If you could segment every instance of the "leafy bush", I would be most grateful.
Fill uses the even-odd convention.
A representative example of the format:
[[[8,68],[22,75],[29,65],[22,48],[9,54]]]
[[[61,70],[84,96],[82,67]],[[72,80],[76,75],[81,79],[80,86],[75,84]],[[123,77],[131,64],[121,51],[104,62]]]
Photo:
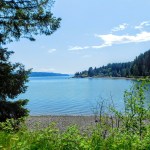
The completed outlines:
[[[150,126],[147,126],[147,128],[145,131],[145,135],[141,140],[139,134],[136,133],[131,135],[129,132],[123,132],[119,130],[115,130],[109,133],[109,135],[104,139],[101,133],[98,128],[93,129],[92,131],[92,135],[89,136],[88,133],[81,133],[78,129],[77,127],[73,126],[68,128],[66,131],[60,132],[55,126],[51,125],[50,127],[42,130],[31,131],[27,130],[20,130],[19,132],[13,133],[8,132],[4,131],[0,131],[0,149],[5,149],[18,150],[22,149],[37,150],[86,150],[98,150],[102,149],[107,150],[148,150],[150,149],[150,143],[149,145],[150,137]]]

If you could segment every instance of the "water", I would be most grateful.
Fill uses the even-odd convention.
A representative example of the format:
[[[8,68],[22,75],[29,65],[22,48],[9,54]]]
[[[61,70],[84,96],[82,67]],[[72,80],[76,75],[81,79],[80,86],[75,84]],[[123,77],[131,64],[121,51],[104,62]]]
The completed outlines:
[[[93,109],[96,105],[98,101],[99,102],[103,99],[105,99],[105,103],[112,103],[112,98],[115,105],[118,110],[122,110],[123,108],[123,95],[125,90],[130,88],[129,87],[133,84],[131,80],[120,79],[94,78],[88,78],[80,79],[64,77],[32,77],[31,79],[30,77],[30,81],[28,84],[28,89],[26,93],[19,96],[19,98],[23,98],[28,99],[30,100],[27,106],[27,107],[30,111],[30,115],[92,115],[93,113]]]

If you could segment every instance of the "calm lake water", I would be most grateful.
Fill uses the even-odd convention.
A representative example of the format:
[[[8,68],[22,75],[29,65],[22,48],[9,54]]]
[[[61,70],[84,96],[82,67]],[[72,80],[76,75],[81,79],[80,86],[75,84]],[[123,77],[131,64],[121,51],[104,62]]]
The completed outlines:
[[[28,99],[30,100],[27,106],[27,107],[30,111],[30,115],[91,115],[93,114],[93,110],[97,105],[97,103],[102,101],[102,99],[104,99],[106,104],[112,104],[112,98],[115,105],[115,106],[118,110],[122,110],[123,108],[123,99],[124,91],[129,88],[132,84],[133,80],[118,79],[96,78],[88,78],[80,79],[64,77],[32,77],[31,79],[30,77],[30,81],[28,84],[28,89],[26,93],[19,96],[19,98],[23,98]]]

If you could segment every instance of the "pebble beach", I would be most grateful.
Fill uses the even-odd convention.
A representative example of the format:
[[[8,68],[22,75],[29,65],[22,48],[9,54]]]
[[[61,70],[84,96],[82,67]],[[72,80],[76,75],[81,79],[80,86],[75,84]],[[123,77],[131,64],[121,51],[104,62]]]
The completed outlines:
[[[93,116],[29,116],[26,121],[26,123],[29,129],[42,129],[48,127],[50,124],[55,123],[57,127],[61,130],[65,130],[68,127],[73,125],[77,125],[81,130],[95,125],[96,124],[95,121],[95,117]]]

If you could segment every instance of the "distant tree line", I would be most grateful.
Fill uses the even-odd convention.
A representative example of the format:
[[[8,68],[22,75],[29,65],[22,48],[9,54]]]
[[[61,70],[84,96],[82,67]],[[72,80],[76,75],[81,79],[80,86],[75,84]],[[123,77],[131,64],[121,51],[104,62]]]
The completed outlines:
[[[135,60],[131,62],[121,63],[116,63],[108,64],[108,65],[97,68],[96,67],[94,68],[91,67],[87,70],[81,72],[77,72],[75,73],[75,77],[83,78],[84,77],[117,77],[135,77],[146,76],[150,76],[150,50],[149,50],[144,53],[145,54],[140,54],[139,56],[134,59]]]

